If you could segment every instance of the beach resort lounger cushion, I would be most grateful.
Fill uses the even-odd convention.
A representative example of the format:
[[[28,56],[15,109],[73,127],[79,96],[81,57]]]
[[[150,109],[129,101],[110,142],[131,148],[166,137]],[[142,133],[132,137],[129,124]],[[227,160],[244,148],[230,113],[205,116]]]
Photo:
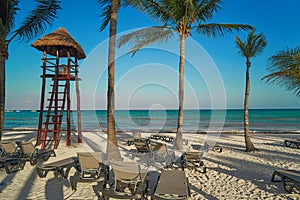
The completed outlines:
[[[111,164],[112,171],[112,176],[107,176],[113,178],[113,181],[107,179],[105,186],[106,186],[110,183],[109,187],[104,187],[102,193],[103,199],[111,198],[122,199],[145,199],[147,195],[148,185],[148,177],[147,170],[141,168],[141,167],[138,163],[134,162],[113,161],[109,164]]]
[[[190,196],[190,192],[188,180],[186,176],[184,171],[170,170],[163,170],[159,178],[153,197],[154,200],[159,200],[163,199],[163,200],[167,199],[169,200],[184,199],[188,199]]]
[[[77,155],[78,160],[79,164],[79,170],[75,172],[74,176],[70,177],[70,179],[72,190],[76,190],[77,188],[77,183],[79,180],[84,181],[94,181],[100,178],[101,177],[105,177],[107,173],[106,171],[108,170],[106,165],[103,164],[102,152],[78,152]]]
[[[27,142],[23,141],[21,142],[17,142],[17,144],[21,150],[22,158],[23,158],[27,161],[29,161],[31,165],[35,165],[40,159],[43,159],[45,161],[46,161],[52,156],[56,156],[55,151],[52,149],[39,149],[35,148],[32,142]]]
[[[46,177],[49,171],[54,171],[60,173],[61,177],[66,178],[67,178],[71,168],[73,167],[76,169],[78,169],[78,161],[77,157],[68,157],[70,158],[65,158],[60,160],[49,163],[39,166],[37,166],[36,171],[37,169],[37,173],[41,178]]]
[[[292,170],[274,170],[271,179],[272,182],[276,182],[280,181],[284,183],[283,184],[284,190],[290,193],[294,192],[296,193],[300,193],[300,171]],[[277,178],[275,177],[279,177],[279,179]]]
[[[19,158],[17,157],[1,157],[0,160],[0,167],[4,167],[5,169],[7,174],[9,174],[20,170],[24,168],[25,162]]]
[[[204,173],[206,173],[206,166],[205,166],[203,161],[202,160],[203,152],[199,151],[185,151],[181,157],[182,163],[182,168],[192,168],[196,169],[201,168],[201,172]]]
[[[287,147],[291,147],[300,149],[300,140],[298,139],[288,139],[284,140],[284,142]]]

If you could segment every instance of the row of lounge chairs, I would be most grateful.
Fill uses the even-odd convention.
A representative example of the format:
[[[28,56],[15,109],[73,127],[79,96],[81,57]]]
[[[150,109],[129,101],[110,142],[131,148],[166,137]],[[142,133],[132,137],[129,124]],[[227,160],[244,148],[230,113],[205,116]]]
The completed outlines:
[[[56,156],[55,151],[51,149],[49,150],[42,150],[35,148],[35,146],[30,142],[20,141],[16,142],[12,141],[1,141],[0,144],[0,166],[3,166],[8,174],[11,173],[15,172],[24,168],[26,162],[28,162],[32,165],[36,165],[38,161],[42,159],[46,161],[52,156]]]
[[[99,187],[94,186],[94,191],[98,193],[104,199],[114,198],[117,199],[147,199],[148,196],[151,195],[153,199],[188,199],[190,196],[190,191],[188,181],[184,171],[170,170],[163,170],[155,186],[154,193],[149,195],[149,176],[147,168],[136,162],[110,161],[103,161],[101,152],[77,152],[77,159],[72,158],[74,162],[78,164],[75,174],[69,178],[70,179],[72,190],[77,190],[77,183],[80,181],[96,181],[101,178],[103,179],[98,183]],[[40,175],[42,171],[48,171],[49,165],[53,168],[55,164],[57,170],[63,168],[65,159],[63,160],[45,164],[45,165],[37,167]],[[67,178],[68,174],[65,172],[63,178]]]
[[[285,146],[293,148],[297,148],[300,149],[300,139],[285,139],[284,142]]]

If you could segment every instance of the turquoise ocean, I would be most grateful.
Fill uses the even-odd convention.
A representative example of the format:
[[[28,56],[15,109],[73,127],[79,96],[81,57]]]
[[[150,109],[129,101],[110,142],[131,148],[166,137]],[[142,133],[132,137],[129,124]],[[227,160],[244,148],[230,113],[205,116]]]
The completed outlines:
[[[138,129],[144,132],[173,132],[176,130],[177,122],[177,110],[118,110],[115,112],[116,126],[117,131],[130,131]],[[189,132],[223,131],[228,132],[243,130],[243,110],[235,109],[231,109],[227,110],[184,110],[184,123],[183,127],[184,131]],[[251,109],[249,112],[250,130],[254,131],[283,132],[300,131],[300,109]],[[33,130],[37,129],[38,123],[39,111],[23,110],[18,111],[6,111],[4,129],[7,130]],[[106,130],[106,110],[83,110],[81,113],[82,131],[93,131]],[[71,116],[72,124],[72,129],[76,130],[77,120],[77,112],[73,111]]]

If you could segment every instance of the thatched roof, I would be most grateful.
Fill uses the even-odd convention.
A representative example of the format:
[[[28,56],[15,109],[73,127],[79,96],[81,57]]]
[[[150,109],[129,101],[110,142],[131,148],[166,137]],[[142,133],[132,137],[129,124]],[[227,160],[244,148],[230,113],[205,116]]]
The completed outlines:
[[[55,56],[56,56],[56,51],[59,50],[59,56],[62,57],[67,57],[67,54],[68,50],[69,50],[72,57],[77,57],[78,59],[82,59],[86,57],[86,56],[82,48],[64,28],[60,28],[51,33],[46,35],[32,43],[31,46],[41,51],[46,51],[48,55],[49,54]]]

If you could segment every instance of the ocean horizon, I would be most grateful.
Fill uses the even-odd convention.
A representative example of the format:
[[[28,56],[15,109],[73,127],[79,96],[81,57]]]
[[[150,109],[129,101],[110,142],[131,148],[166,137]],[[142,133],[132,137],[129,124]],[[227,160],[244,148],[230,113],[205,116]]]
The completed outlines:
[[[184,117],[183,128],[184,132],[231,132],[238,132],[243,131],[243,109],[216,109],[212,110],[208,109],[192,110],[184,110]],[[175,132],[177,125],[177,110],[115,110],[116,131],[128,131],[139,130],[145,132]],[[249,122],[251,131],[262,132],[296,132],[300,131],[300,109],[249,109]],[[38,110],[6,110],[5,115],[4,130],[36,130],[38,126],[39,112]],[[106,110],[81,110],[81,115],[82,131],[105,131],[107,126],[106,121]],[[77,111],[71,111],[72,130],[77,130]],[[62,124],[62,129],[66,128],[64,124]]]

